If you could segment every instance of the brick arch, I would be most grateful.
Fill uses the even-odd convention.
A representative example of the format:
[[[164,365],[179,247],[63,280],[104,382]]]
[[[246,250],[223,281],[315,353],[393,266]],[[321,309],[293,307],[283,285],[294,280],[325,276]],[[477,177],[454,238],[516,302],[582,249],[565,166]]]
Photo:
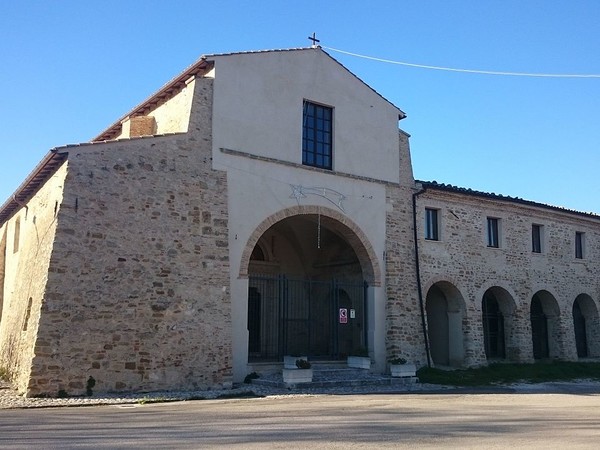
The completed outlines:
[[[424,289],[425,295],[425,301],[427,301],[427,297],[431,290],[434,286],[440,290],[446,297],[450,310],[454,312],[461,312],[465,315],[467,308],[465,298],[463,294],[456,284],[450,281],[449,277],[436,277],[435,281],[428,283],[427,289]]]
[[[440,275],[429,278],[426,282],[422,283],[422,290],[425,294],[425,298],[429,291],[434,285],[438,285],[438,287],[444,287],[448,290],[459,295],[455,298],[459,298],[462,300],[456,304],[461,305],[460,308],[466,310],[467,306],[466,297],[463,293],[466,289],[461,284],[461,280],[450,275],[443,274],[445,275]]]
[[[486,293],[491,290],[498,298],[507,310],[503,310],[503,314],[513,314],[521,308],[521,300],[510,287],[501,282],[489,281],[481,286],[476,295],[475,300],[480,312],[481,312],[482,300]]]
[[[599,312],[598,307],[592,296],[586,293],[582,293],[577,295],[573,302],[569,305],[571,310],[574,303],[577,301],[579,302],[581,307],[582,307],[582,311],[586,317],[595,318],[599,318]]]
[[[538,296],[542,304],[543,312],[550,317],[559,317],[562,312],[558,301],[558,297],[554,293],[547,289],[540,289],[533,293],[529,300],[530,307],[532,301],[535,296]]]
[[[339,233],[354,250],[359,260],[363,273],[364,279],[372,286],[381,286],[381,269],[375,252],[365,233],[348,217],[337,211],[327,207],[311,205],[297,205],[280,211],[270,216],[258,225],[248,240],[241,256],[239,277],[248,278],[248,268],[252,251],[262,235],[273,225],[287,218],[302,215],[321,215],[321,224],[326,227]]]

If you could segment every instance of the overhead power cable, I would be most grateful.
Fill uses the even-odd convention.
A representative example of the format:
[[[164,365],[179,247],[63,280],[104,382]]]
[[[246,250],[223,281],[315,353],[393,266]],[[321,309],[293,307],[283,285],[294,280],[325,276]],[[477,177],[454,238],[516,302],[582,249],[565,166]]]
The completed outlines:
[[[376,57],[359,54],[321,45],[322,48],[336,52],[356,57],[385,63],[405,66],[424,69],[465,73],[490,75],[503,76],[528,77],[559,78],[600,78],[600,74],[561,74],[539,73],[529,73],[513,72],[497,71],[481,70],[467,69],[444,67],[411,63],[380,58]]]

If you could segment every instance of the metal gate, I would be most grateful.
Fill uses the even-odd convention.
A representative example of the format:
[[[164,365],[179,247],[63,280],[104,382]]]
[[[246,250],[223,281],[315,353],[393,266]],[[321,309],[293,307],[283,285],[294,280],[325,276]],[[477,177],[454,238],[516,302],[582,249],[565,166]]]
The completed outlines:
[[[333,360],[344,358],[354,350],[367,347],[366,330],[367,319],[366,314],[367,282],[352,283],[329,280],[292,279],[283,275],[275,276],[257,276],[249,278],[248,307],[249,361],[280,361],[284,355],[304,355],[312,359]]]
[[[504,318],[494,295],[486,293],[483,298],[482,305],[482,311],[484,338],[484,346],[487,359],[499,358],[504,360],[505,356]]]

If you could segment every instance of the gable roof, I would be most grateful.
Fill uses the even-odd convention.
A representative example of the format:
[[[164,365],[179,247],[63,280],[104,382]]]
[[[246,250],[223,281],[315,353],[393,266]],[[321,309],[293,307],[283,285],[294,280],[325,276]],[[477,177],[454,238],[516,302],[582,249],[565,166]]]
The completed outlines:
[[[167,83],[147,99],[120,118],[92,140],[92,142],[111,140],[121,132],[121,124],[126,118],[145,114],[157,105],[171,98],[181,91],[189,79],[196,76],[201,76],[207,73],[214,65],[213,58],[240,55],[249,55],[270,53],[285,52],[313,51],[317,50],[322,52],[372,91],[399,111],[399,120],[405,118],[406,114],[399,108],[380,94],[356,75],[320,47],[312,47],[251,51],[208,54],[203,56],[177,76]]]
[[[205,75],[214,67],[214,58],[238,55],[248,55],[281,52],[319,51],[323,53],[382,99],[399,111],[399,120],[407,117],[405,113],[399,108],[380,94],[319,46],[310,47],[239,52],[207,54],[200,57],[197,61],[164,85],[147,99],[135,107],[90,141],[92,143],[112,140],[121,133],[122,122],[129,117],[146,114],[150,110],[173,97],[185,87],[190,78]],[[31,199],[45,181],[51,177],[60,166],[68,158],[68,151],[55,148],[45,155],[42,160],[27,177],[16,190],[12,197],[7,200],[0,208],[0,225],[7,220],[23,205]]]

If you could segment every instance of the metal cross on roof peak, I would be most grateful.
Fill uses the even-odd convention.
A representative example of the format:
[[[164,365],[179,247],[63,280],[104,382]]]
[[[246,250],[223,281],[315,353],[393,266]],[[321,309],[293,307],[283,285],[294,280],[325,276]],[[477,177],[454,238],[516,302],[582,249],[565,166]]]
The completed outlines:
[[[313,32],[312,36],[309,36],[308,38],[311,42],[312,40],[312,47],[315,48],[317,47],[317,43],[321,41],[320,40],[316,38],[316,33]]]

